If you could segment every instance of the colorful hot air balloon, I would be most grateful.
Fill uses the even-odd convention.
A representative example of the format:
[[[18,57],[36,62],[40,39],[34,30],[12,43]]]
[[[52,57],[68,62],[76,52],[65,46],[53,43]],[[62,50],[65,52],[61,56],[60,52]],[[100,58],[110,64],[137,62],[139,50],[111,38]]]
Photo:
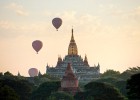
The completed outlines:
[[[28,72],[31,78],[32,77],[38,76],[38,70],[35,68],[30,68]]]
[[[53,19],[52,22],[53,26],[57,29],[58,32],[58,28],[62,25],[62,20],[59,18],[57,17]]]
[[[32,42],[32,45],[33,49],[37,52],[38,55],[38,53],[42,47],[43,45],[43,44],[40,40],[36,40]]]

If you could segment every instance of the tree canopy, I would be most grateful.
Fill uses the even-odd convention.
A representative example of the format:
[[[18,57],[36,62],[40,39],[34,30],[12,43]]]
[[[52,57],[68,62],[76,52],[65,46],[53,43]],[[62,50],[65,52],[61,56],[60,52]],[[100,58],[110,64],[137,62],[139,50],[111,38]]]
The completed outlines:
[[[56,93],[52,93],[47,100],[74,100],[73,96],[67,93],[61,92],[54,92]]]
[[[128,78],[127,85],[128,92],[127,95],[128,93],[128,98],[131,100],[140,100],[140,73],[134,75],[133,74],[129,80]]]
[[[20,100],[29,100],[30,98],[33,87],[33,84],[30,83],[26,80],[21,80],[17,78],[14,77],[16,76],[8,76],[7,78],[7,74],[6,76],[3,76],[0,80],[0,87],[8,86],[9,87],[14,90],[19,97]]]
[[[119,71],[114,71],[116,70],[108,69],[110,70],[106,70],[101,76],[102,77],[116,77],[121,74],[120,73]]]
[[[14,90],[14,89],[6,85],[2,86],[4,87],[0,86],[0,100],[19,100],[19,96],[17,94]]]
[[[77,99],[82,100],[82,99],[85,100],[93,100],[91,99],[96,100],[125,100],[124,96],[113,86],[109,84],[105,83],[95,82],[91,82],[85,85],[85,91],[82,93],[80,93],[84,95],[77,94],[75,94],[79,96],[75,96],[76,100],[79,100]],[[79,98],[77,97],[81,97],[81,99]]]
[[[46,100],[51,94],[52,93],[58,91],[58,89],[60,86],[60,81],[48,81],[50,82],[45,82],[40,85],[32,94],[32,100]]]
[[[124,79],[125,80],[129,79],[132,75],[139,73],[140,73],[140,67],[138,66],[136,67],[131,67],[123,72],[122,74],[121,72],[120,78]]]

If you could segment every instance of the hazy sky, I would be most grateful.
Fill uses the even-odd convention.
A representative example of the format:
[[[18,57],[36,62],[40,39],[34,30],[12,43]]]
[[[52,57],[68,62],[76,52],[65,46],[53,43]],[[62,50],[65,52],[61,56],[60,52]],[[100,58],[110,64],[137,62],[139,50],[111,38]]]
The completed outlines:
[[[45,73],[47,63],[51,66],[55,66],[57,62],[58,55],[61,55],[62,59],[68,52],[68,46],[70,41],[71,35],[71,30],[73,25],[74,31],[74,37],[77,44],[78,50],[78,54],[84,58],[85,54],[87,55],[89,63],[92,66],[97,65],[99,61],[101,68],[101,73],[108,69],[113,69],[121,72],[125,70],[130,67],[140,66],[140,0],[0,0],[0,72],[4,72],[9,71],[15,75],[17,75],[18,71],[19,71],[21,75],[28,76],[28,68],[34,67],[41,71],[41,73]],[[40,39],[43,43],[43,47],[38,54],[33,50],[32,45],[32,41]],[[56,17],[62,18],[63,22],[62,26],[59,29],[59,31],[56,31],[52,24],[52,19]]]

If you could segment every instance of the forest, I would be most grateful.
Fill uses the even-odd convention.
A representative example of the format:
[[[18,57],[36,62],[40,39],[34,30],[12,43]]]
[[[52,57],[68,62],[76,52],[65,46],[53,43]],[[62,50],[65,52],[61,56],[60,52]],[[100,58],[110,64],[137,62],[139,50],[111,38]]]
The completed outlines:
[[[0,100],[140,100],[140,81],[139,83],[140,77],[140,68],[138,65],[137,67],[133,67],[129,68],[123,72],[121,73],[112,69],[107,70],[103,73],[101,73],[100,78],[87,83],[79,82],[79,87],[81,91],[76,93],[74,96],[70,93],[60,92],[59,89],[61,86],[61,81],[59,78],[51,76],[48,74],[39,74],[38,76],[34,77],[25,77],[18,74],[19,75],[14,75],[8,71],[4,73],[0,72]]]

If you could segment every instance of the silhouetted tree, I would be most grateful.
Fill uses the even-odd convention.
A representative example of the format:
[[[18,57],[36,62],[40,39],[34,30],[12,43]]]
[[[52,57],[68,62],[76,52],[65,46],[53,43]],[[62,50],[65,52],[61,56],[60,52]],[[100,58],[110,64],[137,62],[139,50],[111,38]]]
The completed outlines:
[[[101,73],[101,77],[117,77],[121,74],[120,73],[119,71],[114,71],[116,70],[108,69],[110,70],[106,70],[102,75]]]
[[[4,76],[13,76],[13,74],[8,71],[4,73]]]
[[[107,83],[108,83],[114,86],[119,89],[120,92],[125,96],[127,96],[126,84],[126,80],[121,79],[116,77],[105,77],[101,78],[97,80],[96,81],[96,82]]]
[[[128,79],[127,84],[128,94],[127,92],[129,100],[140,100],[140,73],[137,74],[133,75],[132,75],[130,79]]]
[[[13,79],[12,77],[12,79],[10,78],[6,79],[8,78],[5,79],[5,78],[1,79],[0,80],[0,86],[2,87],[6,85],[14,89],[14,90],[19,96],[20,100],[29,100],[31,95],[32,89],[32,83],[31,85],[28,81],[24,80]]]
[[[82,91],[83,92],[78,92],[74,95],[74,99],[77,100],[85,100],[86,98],[86,92]]]
[[[4,73],[0,72],[0,77],[4,75],[2,74]]]
[[[0,100],[19,100],[19,95],[18,97],[17,93],[14,91],[15,90],[10,87],[6,85],[2,86],[4,87],[0,86]]]
[[[85,94],[87,100],[88,100],[87,97],[88,97],[92,98],[93,96],[94,100],[125,100],[125,97],[117,90],[118,89],[113,86],[109,84],[102,83],[96,82],[91,82],[85,85],[85,91],[86,89]]]
[[[117,88],[118,88],[121,93],[126,97],[127,97],[127,91],[126,86],[127,82],[124,80],[120,80],[118,81],[113,85]]]
[[[124,79],[125,80],[129,79],[132,75],[139,73],[140,73],[140,67],[138,65],[137,67],[133,67],[128,69],[122,73],[121,72],[120,78]]]
[[[48,81],[50,82],[45,82],[40,85],[32,94],[32,100],[45,100],[50,96],[52,92],[56,92],[60,86],[60,81]]]
[[[52,93],[47,100],[74,100],[73,96],[67,93],[61,92],[54,92],[56,93]]]

